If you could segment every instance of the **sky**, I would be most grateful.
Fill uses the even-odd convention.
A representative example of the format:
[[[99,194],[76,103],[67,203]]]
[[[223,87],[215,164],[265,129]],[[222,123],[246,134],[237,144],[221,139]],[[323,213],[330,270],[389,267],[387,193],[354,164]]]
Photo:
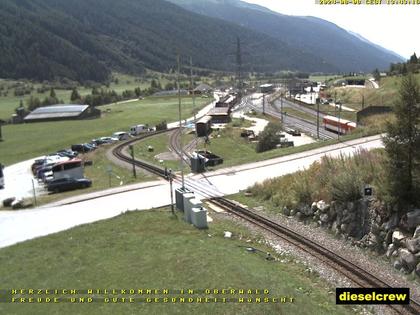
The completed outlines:
[[[381,5],[369,5],[365,4],[357,5],[352,4],[344,5],[325,5],[315,4],[315,0],[243,0],[243,1],[260,5],[282,14],[304,16],[315,16],[329,21],[345,29],[359,34],[370,41],[392,51],[408,59],[415,51],[418,57],[420,54],[420,4],[416,5],[389,5],[385,4]],[[388,1],[382,0],[383,4]],[[361,0],[364,4],[366,0]]]

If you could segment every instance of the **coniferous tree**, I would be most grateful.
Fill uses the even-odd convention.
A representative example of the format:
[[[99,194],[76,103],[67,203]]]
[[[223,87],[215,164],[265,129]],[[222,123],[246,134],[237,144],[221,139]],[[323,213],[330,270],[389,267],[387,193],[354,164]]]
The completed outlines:
[[[75,87],[72,91],[70,99],[73,102],[81,99],[81,97],[76,88]]]
[[[384,138],[385,148],[388,158],[387,166],[389,171],[388,182],[389,193],[394,203],[399,206],[400,212],[406,205],[420,205],[420,106],[420,88],[414,77],[411,74],[403,78],[399,92],[400,98],[395,107],[395,121],[387,124],[387,136]]]

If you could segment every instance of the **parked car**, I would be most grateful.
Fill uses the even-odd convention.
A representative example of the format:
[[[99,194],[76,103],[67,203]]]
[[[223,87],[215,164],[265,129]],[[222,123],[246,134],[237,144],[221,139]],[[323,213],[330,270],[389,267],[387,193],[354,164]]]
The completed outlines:
[[[89,143],[93,143],[97,146],[104,144],[107,144],[108,142],[102,139],[98,138],[96,139],[91,139],[93,140]]]
[[[106,142],[107,143],[113,143],[119,141],[119,139],[114,137],[100,137],[102,138],[98,138]]]
[[[53,164],[49,163],[51,164],[48,164],[44,165],[37,169],[36,176],[37,179],[44,180],[45,177],[52,175],[52,170]]]
[[[60,179],[55,179],[48,182],[47,186],[47,190],[53,192],[59,192],[84,188],[90,187],[92,185],[92,181],[86,178],[79,179],[69,178],[58,178]]]
[[[293,136],[301,136],[301,132],[297,130],[293,129],[290,129],[286,130],[287,133]]]
[[[77,157],[78,153],[78,152],[67,149],[63,149],[65,150],[61,150],[57,151],[57,153],[58,155],[71,158],[71,159]]]
[[[75,151],[79,153],[85,153],[94,150],[94,147],[90,145],[86,144],[74,144],[76,145],[72,145],[71,148],[72,151]]]
[[[121,141],[126,140],[130,138],[129,134],[126,132],[115,132],[112,136],[112,138],[117,138]]]

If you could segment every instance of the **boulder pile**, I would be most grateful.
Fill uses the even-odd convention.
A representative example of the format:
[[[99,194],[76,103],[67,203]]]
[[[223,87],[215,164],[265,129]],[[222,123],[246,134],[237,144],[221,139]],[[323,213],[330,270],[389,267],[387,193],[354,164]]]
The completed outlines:
[[[372,198],[364,198],[356,201],[343,203],[334,201],[327,203],[322,200],[314,202],[310,205],[306,204],[302,204],[294,209],[283,208],[283,213],[288,216],[294,216],[300,220],[307,221],[313,221],[318,225],[330,229],[332,233],[338,236],[343,236],[357,246],[371,249],[387,257],[395,268],[405,273],[412,273],[420,278],[420,209],[412,209],[402,216],[394,209],[389,208],[384,204]]]

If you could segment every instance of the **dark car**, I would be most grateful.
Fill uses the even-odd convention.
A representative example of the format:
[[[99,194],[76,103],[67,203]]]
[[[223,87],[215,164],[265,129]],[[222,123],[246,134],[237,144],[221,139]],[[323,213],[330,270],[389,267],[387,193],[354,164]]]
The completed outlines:
[[[103,139],[99,138],[98,139],[94,139],[89,143],[92,143],[96,145],[97,146],[104,144],[105,144],[109,143]]]
[[[293,136],[301,136],[301,132],[297,130],[293,129],[288,129],[290,130],[286,130],[287,133]]]
[[[71,150],[74,151],[81,153],[89,152],[95,149],[94,148],[94,147],[90,145],[86,144],[76,144],[71,146]]]
[[[92,181],[86,178],[79,179],[71,178],[61,178],[59,179],[55,179],[48,182],[47,189],[48,191],[57,192],[72,190],[89,187],[92,185]]]
[[[69,157],[71,159],[77,157],[78,153],[78,152],[66,149],[67,150],[61,150],[57,151],[57,154],[63,157]]]

